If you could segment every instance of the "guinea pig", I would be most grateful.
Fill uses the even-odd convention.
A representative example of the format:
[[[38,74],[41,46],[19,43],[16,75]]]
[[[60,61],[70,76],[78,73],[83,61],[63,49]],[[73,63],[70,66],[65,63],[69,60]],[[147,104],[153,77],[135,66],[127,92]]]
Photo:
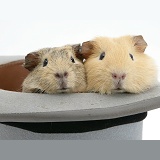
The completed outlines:
[[[61,47],[49,48],[45,48],[28,54],[25,58],[25,60],[24,67],[30,71],[31,71],[27,77],[24,81],[22,85],[22,92],[35,93],[48,93],[46,94],[61,93],[81,92],[85,91],[86,87],[86,81],[85,70],[84,65],[80,59],[75,56],[79,53],[81,47],[80,44],[76,44],[78,45],[69,45]]]
[[[98,92],[102,94],[110,94],[116,92],[121,92],[138,93],[143,92],[157,84],[157,68],[153,59],[145,54],[144,54],[147,44],[141,35],[137,36],[125,36],[118,38],[98,37],[90,41],[84,42],[81,49],[81,56],[85,58],[85,65],[87,80],[87,91],[92,92]]]

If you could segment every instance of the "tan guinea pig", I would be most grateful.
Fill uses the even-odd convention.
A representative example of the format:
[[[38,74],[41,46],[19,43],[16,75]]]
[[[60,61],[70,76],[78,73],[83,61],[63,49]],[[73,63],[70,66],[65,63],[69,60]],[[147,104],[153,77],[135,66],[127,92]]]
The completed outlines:
[[[35,93],[47,93],[47,94],[71,92],[81,92],[85,91],[86,87],[86,79],[84,66],[81,60],[76,57],[76,55],[79,51],[81,47],[79,43],[78,45],[70,45],[62,47],[52,48],[47,48],[36,51],[29,54],[25,57],[25,62],[24,67],[30,71],[31,71],[27,77],[24,81],[22,85],[22,91],[24,92]]]
[[[98,37],[90,41],[82,43],[82,48],[81,55],[86,59],[85,66],[87,78],[87,84],[88,82],[87,91],[98,92],[102,94],[106,93],[109,94],[116,91],[123,92],[138,93],[143,92],[148,89],[154,86],[157,82],[157,69],[153,59],[145,54],[144,54],[147,44],[142,36],[123,36],[125,37],[116,38]]]

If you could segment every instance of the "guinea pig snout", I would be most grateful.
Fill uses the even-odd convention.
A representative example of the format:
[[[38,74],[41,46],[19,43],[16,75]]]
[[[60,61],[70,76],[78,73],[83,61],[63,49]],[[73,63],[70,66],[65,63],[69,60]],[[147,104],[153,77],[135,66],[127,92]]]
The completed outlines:
[[[58,81],[57,80],[58,84],[58,89],[61,90],[67,90],[68,88],[67,81],[67,77],[68,79],[69,73],[67,72],[63,72],[65,73],[55,73],[55,76]]]
[[[124,73],[112,73],[112,76],[115,89],[121,89],[123,86],[123,81],[125,80],[126,76],[126,74]]]
[[[58,80],[59,79],[67,78],[69,74],[67,73],[69,72],[65,72],[63,73],[56,73],[55,76]]]

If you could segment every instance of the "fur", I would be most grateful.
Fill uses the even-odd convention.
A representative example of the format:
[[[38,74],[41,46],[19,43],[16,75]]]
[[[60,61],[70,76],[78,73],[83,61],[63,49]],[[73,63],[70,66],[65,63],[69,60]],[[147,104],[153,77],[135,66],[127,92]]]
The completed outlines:
[[[62,92],[82,92],[86,89],[86,81],[84,65],[83,64],[76,56],[75,48],[70,45],[54,48],[47,48],[36,51],[27,55],[26,58],[24,66],[29,70],[31,70],[30,74],[28,76],[24,81],[22,87],[23,85],[23,92],[33,92],[53,94],[54,93],[60,93],[61,91],[60,89],[59,91],[60,85],[60,80],[55,77],[56,72],[57,73],[62,73],[66,72],[68,73],[68,77],[64,80],[66,84],[68,89]],[[48,65],[44,67],[43,68],[43,63],[45,59],[48,59]],[[76,63],[71,63],[71,55],[74,59]]]
[[[125,73],[126,77],[123,81],[123,83],[120,91],[128,92],[133,93],[138,93],[143,92],[152,87],[157,83],[157,68],[155,64],[153,59],[145,54],[144,53],[147,44],[144,40],[142,36],[123,36],[125,37],[116,38],[98,37],[92,40],[93,41],[84,42],[82,46],[82,53],[81,53],[86,60],[85,65],[87,80],[87,90],[90,92],[98,92],[102,94],[109,94],[115,91],[115,86],[113,78],[111,73],[116,73],[118,74]],[[105,56],[103,60],[99,60],[100,55],[105,51]],[[134,58],[134,62],[129,55],[132,54]]]

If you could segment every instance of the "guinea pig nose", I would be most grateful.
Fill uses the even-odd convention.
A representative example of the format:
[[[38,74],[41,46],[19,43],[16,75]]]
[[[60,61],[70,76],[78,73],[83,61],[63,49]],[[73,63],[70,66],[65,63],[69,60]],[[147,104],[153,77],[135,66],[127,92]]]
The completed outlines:
[[[64,72],[64,77],[67,78],[69,74],[67,73],[69,72]]]
[[[124,80],[126,78],[126,74],[124,74],[126,73],[122,74],[121,78]]]
[[[63,78],[63,75],[59,73],[56,73],[55,76],[57,78]]]
[[[112,73],[112,78],[116,80],[118,79],[123,80],[126,78],[126,74],[124,73],[120,74],[114,73]]]
[[[57,73],[56,72],[55,77],[59,79],[62,78],[67,78],[69,74],[67,73],[69,72],[64,72],[63,74],[61,73]]]
[[[115,79],[117,79],[118,75],[116,73],[112,73],[112,77]]]

